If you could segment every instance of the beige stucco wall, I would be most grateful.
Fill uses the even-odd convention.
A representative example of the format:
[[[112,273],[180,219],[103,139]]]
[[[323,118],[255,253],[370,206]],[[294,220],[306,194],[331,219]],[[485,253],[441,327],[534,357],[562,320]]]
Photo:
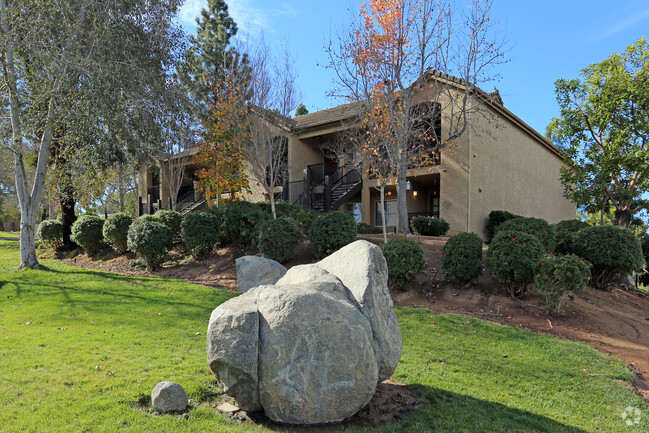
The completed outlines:
[[[290,136],[288,144],[288,163],[289,179],[291,182],[303,180],[304,176],[304,170],[309,165],[323,163],[323,154],[321,150],[314,139],[300,139],[295,136]]]
[[[474,119],[475,129],[469,133],[468,159],[470,174],[469,182],[471,214],[469,216],[471,230],[485,237],[484,229],[489,212],[493,210],[505,210],[524,216],[542,218],[553,224],[561,220],[575,218],[576,206],[562,196],[563,188],[559,179],[562,162],[559,156],[545,145],[541,139],[517,125],[517,119],[500,114],[496,119],[497,125],[489,124],[495,120],[481,116]]]

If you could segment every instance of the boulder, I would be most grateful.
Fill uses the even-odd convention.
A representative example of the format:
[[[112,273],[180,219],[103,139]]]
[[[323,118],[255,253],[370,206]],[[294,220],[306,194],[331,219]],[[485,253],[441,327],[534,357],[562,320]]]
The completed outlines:
[[[260,400],[266,415],[274,421],[293,424],[321,424],[341,421],[353,415],[370,401],[375,391],[378,378],[378,370],[371,342],[371,328],[369,322],[355,305],[338,295],[345,292],[343,287],[333,293],[323,290],[319,283],[312,282],[294,286],[277,286],[264,290],[264,302],[259,302],[260,326],[259,357],[260,361],[259,380]]]
[[[154,408],[160,412],[183,411],[188,407],[188,398],[186,393],[182,386],[177,383],[169,381],[161,381],[152,389],[151,400]]]
[[[402,347],[400,332],[387,286],[387,266],[379,247],[360,240],[316,264],[296,266],[269,284],[259,285],[217,307],[212,313],[208,327],[207,358],[218,383],[228,395],[234,397],[238,406],[247,411],[263,410],[268,417],[277,422],[295,424],[321,424],[341,421],[353,415],[370,401],[379,382],[392,374],[399,360]],[[237,262],[238,278],[247,279],[242,273]]]
[[[209,322],[207,334],[207,362],[214,374],[217,382],[224,392],[236,398],[239,407],[247,411],[256,411],[262,409],[257,389],[258,379],[258,351],[259,317],[256,292],[252,290],[246,294],[229,300],[222,304],[212,312]]]
[[[246,292],[250,289],[265,284],[275,284],[287,271],[285,267],[278,262],[265,258],[257,256],[244,256],[236,259],[236,266],[238,290],[241,292]]]
[[[388,278],[387,264],[380,247],[367,241],[359,240],[344,247],[317,263],[317,265],[339,278],[342,282],[351,292],[360,306],[360,310],[369,320],[372,327],[373,337],[373,345],[379,369],[379,382],[388,379],[394,372],[401,357],[402,349],[402,337],[387,284]]]

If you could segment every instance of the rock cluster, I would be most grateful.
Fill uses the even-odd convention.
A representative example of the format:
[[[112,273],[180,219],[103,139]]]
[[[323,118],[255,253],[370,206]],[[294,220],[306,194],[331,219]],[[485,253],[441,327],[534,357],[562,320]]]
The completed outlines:
[[[241,408],[250,411],[262,410],[273,421],[294,424],[314,424],[338,422],[353,415],[370,401],[379,382],[391,376],[400,360],[402,345],[401,334],[387,287],[387,265],[379,247],[365,241],[356,241],[316,264],[293,267],[274,283],[252,288],[245,293],[224,303],[213,311],[208,327],[207,346],[208,363],[224,392],[234,397]]]

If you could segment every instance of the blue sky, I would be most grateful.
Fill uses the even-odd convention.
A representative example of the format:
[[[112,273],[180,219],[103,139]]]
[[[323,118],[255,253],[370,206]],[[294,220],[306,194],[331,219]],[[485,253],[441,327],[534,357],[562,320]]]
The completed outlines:
[[[507,108],[538,131],[544,133],[546,126],[558,113],[553,84],[559,78],[577,78],[581,69],[604,59],[613,52],[620,52],[641,37],[647,37],[649,26],[649,2],[645,0],[620,0],[616,2],[597,0],[532,1],[528,0],[494,0],[492,19],[498,21],[507,35],[511,48],[507,55],[509,62],[498,67],[497,72],[502,76],[499,81],[481,86],[488,92],[498,87]],[[303,101],[310,112],[331,107],[340,102],[328,98],[325,93],[332,88],[332,75],[322,65],[328,63],[324,47],[333,33],[340,28],[348,16],[348,10],[358,10],[362,1],[358,0],[297,1],[239,0],[227,0],[230,14],[238,24],[241,36],[262,34],[274,47],[286,42],[297,59],[296,66],[299,75],[297,84],[303,95]],[[188,33],[195,34],[195,18],[206,5],[207,0],[187,0],[178,18]]]

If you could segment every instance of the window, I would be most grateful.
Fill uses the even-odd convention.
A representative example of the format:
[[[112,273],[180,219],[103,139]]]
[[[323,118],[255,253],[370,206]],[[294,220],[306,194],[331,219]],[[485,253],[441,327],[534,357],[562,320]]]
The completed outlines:
[[[382,216],[385,215],[386,221],[386,226],[396,226],[397,222],[397,200],[384,200],[385,205],[384,212],[381,212],[381,203],[379,199],[376,203],[375,222],[375,226],[382,226]]]
[[[441,107],[439,103],[421,103],[411,110],[412,125],[411,123],[412,139],[412,149],[414,153],[421,156],[421,163],[424,165],[440,165],[440,154],[438,150],[442,132],[441,111]]]

